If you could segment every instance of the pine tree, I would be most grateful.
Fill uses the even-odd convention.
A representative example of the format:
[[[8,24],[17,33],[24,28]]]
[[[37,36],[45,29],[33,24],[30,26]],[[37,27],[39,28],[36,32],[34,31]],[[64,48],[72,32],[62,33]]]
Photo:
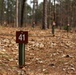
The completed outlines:
[[[43,21],[42,25],[42,29],[47,29],[47,0],[44,0],[43,7],[43,20],[42,23]]]

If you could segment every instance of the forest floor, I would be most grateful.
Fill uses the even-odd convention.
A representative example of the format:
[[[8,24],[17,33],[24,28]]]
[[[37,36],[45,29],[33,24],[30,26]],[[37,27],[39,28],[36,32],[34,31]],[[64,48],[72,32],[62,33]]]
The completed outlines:
[[[29,35],[28,40],[29,38],[28,43],[25,48],[25,67],[24,67],[21,69],[19,69],[18,58],[18,44],[16,42],[16,31],[20,30],[18,29],[20,28],[4,27],[0,27],[0,75],[76,75],[76,32],[74,31],[69,32],[67,37],[67,32],[65,30],[61,30],[57,29],[55,31],[55,35],[53,38],[51,31],[51,29],[44,30],[40,30],[42,29],[35,27],[37,28],[33,28],[27,27],[22,29],[22,30],[27,31],[28,31]]]

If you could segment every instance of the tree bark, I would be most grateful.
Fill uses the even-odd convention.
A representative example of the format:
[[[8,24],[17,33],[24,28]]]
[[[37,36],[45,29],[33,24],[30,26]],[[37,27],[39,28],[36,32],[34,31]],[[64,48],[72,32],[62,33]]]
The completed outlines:
[[[42,23],[43,21],[42,25],[42,29],[47,29],[47,0],[44,0],[43,7],[43,20]]]
[[[18,4],[19,6],[18,2],[19,4],[18,0],[16,0],[16,27],[20,26],[19,25],[18,18],[19,20],[18,15]]]
[[[50,20],[51,12],[50,14],[51,10],[51,0],[49,0],[48,5],[48,9],[47,13],[48,13],[47,23],[47,27],[48,29],[50,24]]]
[[[25,1],[27,0],[19,0],[18,10],[19,14],[18,12],[18,18],[19,24],[18,25],[19,27],[23,27],[23,21],[24,13]]]
[[[1,5],[1,26],[3,23],[3,16],[4,10],[3,12],[4,6],[3,7],[4,3],[3,5],[4,1],[4,0],[2,0]]]

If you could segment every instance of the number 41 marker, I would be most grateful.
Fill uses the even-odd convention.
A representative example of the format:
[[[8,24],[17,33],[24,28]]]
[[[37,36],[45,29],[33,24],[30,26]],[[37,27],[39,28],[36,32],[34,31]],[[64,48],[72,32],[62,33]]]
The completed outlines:
[[[29,43],[28,42],[28,32],[26,31],[17,31],[16,34],[16,43],[19,43],[19,67],[22,68],[25,64],[25,44]]]
[[[16,43],[22,43],[27,44],[28,42],[28,31],[17,31],[16,34]]]

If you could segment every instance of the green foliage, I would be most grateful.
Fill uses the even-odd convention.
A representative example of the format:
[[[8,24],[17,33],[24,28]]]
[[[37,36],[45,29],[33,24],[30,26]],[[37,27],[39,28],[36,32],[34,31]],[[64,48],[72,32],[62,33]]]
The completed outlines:
[[[76,0],[55,0],[58,1],[56,5],[56,13],[55,11],[56,15],[56,20],[58,23],[59,25],[61,22],[62,25],[66,25],[68,22],[69,21],[71,25],[72,23],[72,27],[75,27],[76,25],[75,26],[76,20]],[[14,22],[16,15],[16,0],[0,0],[0,23],[2,21],[13,20]],[[23,19],[25,20],[25,23],[27,18],[28,18],[29,22],[31,20],[33,16],[32,13],[32,9],[30,5],[26,4],[25,12],[24,17],[27,17]],[[37,11],[35,15],[36,15],[36,18],[38,22],[42,21],[43,13],[43,2],[39,4],[38,7]],[[51,4],[51,8],[50,6],[51,10],[49,17],[50,15],[50,22],[52,22],[53,18],[54,6],[52,2]],[[63,26],[63,29],[66,30],[67,30],[67,26]],[[48,6],[48,11],[46,12],[49,12],[49,3]],[[20,1],[22,0],[18,0]],[[5,12],[7,13],[4,13]]]
[[[36,14],[37,16],[38,21],[41,21],[42,20],[43,12],[43,2],[39,4],[38,9]]]
[[[27,7],[27,14],[31,14],[31,10],[32,10],[30,6],[30,5],[27,4],[26,9]]]

